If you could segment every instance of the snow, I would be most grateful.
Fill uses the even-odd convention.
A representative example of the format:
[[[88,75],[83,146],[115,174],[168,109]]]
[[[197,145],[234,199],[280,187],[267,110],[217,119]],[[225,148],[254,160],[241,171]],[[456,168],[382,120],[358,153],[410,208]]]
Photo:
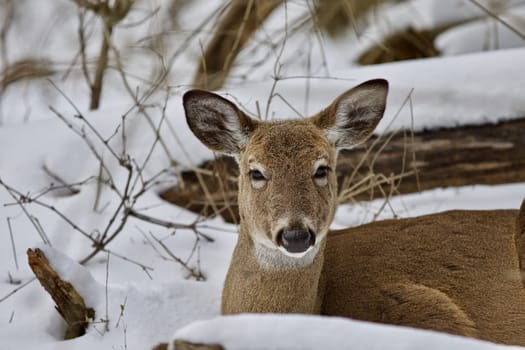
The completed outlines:
[[[442,55],[456,55],[483,51],[488,50],[507,49],[511,48],[522,47],[525,39],[525,7],[521,6],[514,9],[507,14],[503,14],[499,17],[514,29],[512,30],[495,19],[482,19],[469,22],[452,28],[439,35],[436,40],[436,47]]]
[[[522,73],[525,68],[525,49],[521,48],[457,56],[384,64],[334,72],[333,75],[340,78],[331,80],[322,79],[314,80],[309,88],[308,110],[315,113],[326,107],[327,101],[331,101],[350,87],[366,80],[380,77],[389,80],[389,93],[386,113],[376,130],[377,133],[400,128],[412,128],[417,131],[439,127],[453,127],[466,122],[470,124],[495,123],[501,120],[525,116],[525,101],[522,97],[522,90],[525,85],[525,77]],[[277,99],[271,104],[273,117],[298,117],[288,105],[301,106],[305,98],[305,83],[300,79],[281,80],[276,89],[276,93],[286,97],[286,102]],[[252,115],[256,115],[256,103],[261,101],[253,97],[269,94],[271,82],[265,83],[246,84],[241,88],[228,88],[228,93],[236,98]]]
[[[385,203],[384,199],[361,203],[357,206],[341,205],[333,222],[332,228],[341,228],[360,225],[365,222],[370,222],[375,218],[376,220],[387,219],[394,217],[406,218],[461,208],[476,210],[509,209],[518,209],[525,198],[525,183],[520,183],[491,186],[480,185],[455,188],[441,188],[400,196],[392,197],[385,208],[381,210]]]
[[[91,242],[50,209],[32,203],[25,206],[52,244],[47,246],[29,219],[5,189],[0,186],[0,349],[146,349],[175,336],[202,341],[217,341],[235,348],[245,348],[244,340],[277,348],[323,348],[318,341],[336,347],[343,340],[361,348],[463,348],[470,349],[501,348],[493,344],[423,331],[331,318],[291,315],[245,315],[234,317],[218,317],[222,285],[236,240],[236,227],[216,218],[203,220],[201,231],[213,238],[214,242],[198,239],[192,230],[164,228],[132,217],[108,248],[112,254],[102,252],[82,267],[77,262],[92,251]],[[223,7],[223,1],[192,1],[177,18],[177,29],[166,28],[171,17],[168,0],[141,1],[114,34],[133,88],[141,95],[146,89],[160,58],[148,45],[158,37],[165,39],[159,54],[170,58],[204,19],[210,17],[204,28],[179,56],[173,56],[173,66],[168,78],[170,90],[152,95],[145,108],[154,127],[163,122],[160,133],[163,144],[156,144],[148,159],[156,134],[125,89],[117,71],[109,70],[99,111],[88,111],[89,91],[78,66],[68,75],[64,74],[78,50],[77,11],[72,1],[27,0],[17,2],[17,20],[6,36],[7,55],[0,55],[0,64],[30,57],[50,59],[61,71],[51,78],[60,91],[46,80],[18,82],[0,93],[0,179],[25,195],[36,196],[57,181],[49,174],[53,172],[69,183],[83,182],[75,196],[62,189],[38,197],[90,234],[101,234],[120,202],[113,190],[103,187],[96,211],[97,184],[100,162],[84,140],[89,140],[103,161],[119,190],[125,188],[127,172],[84,122],[73,116],[77,113],[61,93],[67,96],[104,140],[114,135],[107,144],[119,155],[124,151],[138,164],[150,159],[141,176],[146,179],[166,169],[158,178],[159,182],[140,196],[134,208],[153,217],[186,225],[201,220],[197,215],[162,201],[157,194],[175,182],[174,173],[214,156],[191,133],[184,119],[181,97],[192,78],[199,53],[216,18],[212,15]],[[310,10],[301,2],[289,2],[287,8],[276,11],[240,57],[222,93],[255,117],[258,105],[264,120],[268,103],[268,118],[303,117],[316,112],[349,88],[363,81],[379,77],[389,79],[390,89],[387,111],[377,133],[403,128],[422,129],[500,121],[525,116],[524,85],[525,47],[515,35],[498,25],[499,50],[487,52],[480,50],[487,18],[469,1],[416,0],[393,5],[380,11],[359,38],[350,33],[336,40],[318,39],[308,31],[290,32],[280,57],[276,56],[282,42],[284,23],[298,21]],[[392,198],[386,207],[383,200],[340,206],[332,227],[336,228],[359,225],[375,218],[407,217],[451,209],[517,208],[525,195],[525,183],[494,186],[472,186],[434,190]],[[360,67],[351,62],[361,51],[395,28],[424,28],[466,19],[474,20],[444,32],[436,41],[447,57]],[[38,283],[26,263],[26,249],[40,247],[59,274],[73,284],[97,314],[84,337],[62,341],[65,326],[48,295]],[[91,35],[87,45],[88,56],[93,57],[98,53],[101,32],[93,15],[85,16]],[[523,15],[523,2],[509,0],[504,18],[519,28]],[[188,277],[188,272],[170,258],[159,242],[206,277],[204,283]],[[86,131],[85,139],[77,135],[50,110],[50,105],[77,129]],[[276,61],[282,63],[274,90]],[[121,138],[123,116],[125,121],[126,139]],[[0,20],[4,18],[6,8],[0,5]],[[149,21],[144,16],[158,8]],[[30,284],[9,295],[25,283]]]
[[[455,0],[421,0],[409,2],[407,6],[411,6],[416,9],[417,16],[411,17],[407,20],[415,21],[419,21],[419,25],[416,24],[415,27],[422,28],[431,28],[443,26],[455,23],[467,21],[486,16],[486,12],[480,8],[482,7],[494,13],[499,14],[506,12],[514,12],[516,7],[523,5],[523,1],[519,0],[494,1],[488,0],[480,0],[475,2],[471,1]]]
[[[202,321],[195,322],[188,326],[181,329],[175,334],[174,339],[180,339],[196,343],[219,344],[230,350],[244,349],[249,350],[267,349],[280,350],[306,350],[323,349],[330,350],[343,349],[362,350],[379,349],[404,350],[426,349],[430,350],[451,349],[492,349],[518,349],[519,347],[505,346],[457,336],[442,334],[435,332],[388,325],[384,325],[333,317],[298,315],[280,315],[272,314],[256,315],[243,314],[234,316],[224,316]]]

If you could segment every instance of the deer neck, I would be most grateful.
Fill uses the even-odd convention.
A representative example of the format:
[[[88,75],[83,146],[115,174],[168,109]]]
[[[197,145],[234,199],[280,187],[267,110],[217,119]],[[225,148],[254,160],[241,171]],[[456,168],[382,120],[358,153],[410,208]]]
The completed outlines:
[[[254,240],[248,231],[247,227],[241,223],[238,241],[233,253],[232,259],[224,286],[222,298],[222,314],[254,312],[299,313],[318,313],[320,309],[321,294],[320,281],[323,263],[324,241],[312,248],[305,256],[298,258],[287,256],[277,249],[268,247]]]

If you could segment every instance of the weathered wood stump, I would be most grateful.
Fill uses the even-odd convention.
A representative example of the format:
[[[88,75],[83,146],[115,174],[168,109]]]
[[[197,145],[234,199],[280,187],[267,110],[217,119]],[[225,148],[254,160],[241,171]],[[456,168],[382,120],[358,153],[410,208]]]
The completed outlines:
[[[85,330],[88,325],[89,319],[94,319],[94,309],[86,307],[82,297],[69,282],[62,280],[50,265],[43,252],[39,249],[28,249],[27,253],[28,257],[28,262],[35,275],[45,289],[50,295],[56,304],[56,309],[68,325],[64,339],[71,339],[85,334]]]

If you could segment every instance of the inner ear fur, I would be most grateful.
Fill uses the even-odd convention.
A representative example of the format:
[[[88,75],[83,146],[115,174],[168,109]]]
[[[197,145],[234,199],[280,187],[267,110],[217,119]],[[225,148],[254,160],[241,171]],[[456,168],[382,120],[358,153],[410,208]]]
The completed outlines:
[[[347,148],[351,148],[363,142],[368,139],[383,116],[386,106],[386,101],[388,90],[388,82],[383,79],[376,79],[367,81],[347,91],[334,100],[332,104],[311,119],[314,124],[326,131],[327,138],[339,149]]]
[[[216,94],[202,90],[190,90],[183,95],[183,104],[188,125],[196,137],[205,145],[212,150],[218,152],[234,156],[237,156],[247,140],[251,132],[256,128],[257,122],[249,117],[244,113],[234,104],[228,100]]]

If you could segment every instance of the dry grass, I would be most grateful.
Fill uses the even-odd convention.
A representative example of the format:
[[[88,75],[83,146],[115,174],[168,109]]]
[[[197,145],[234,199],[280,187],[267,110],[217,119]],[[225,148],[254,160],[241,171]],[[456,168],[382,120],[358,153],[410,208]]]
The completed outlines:
[[[56,72],[51,61],[43,59],[27,58],[16,61],[4,68],[0,75],[0,90],[5,91],[10,85],[20,81],[48,77],[52,75]]]
[[[377,64],[405,60],[431,57],[435,57],[439,55],[439,51],[434,47],[434,39],[447,28],[441,28],[425,30],[419,30],[411,28],[407,28],[406,30],[395,33],[387,37],[380,43],[373,46],[360,55],[357,62],[364,65],[373,64]]]
[[[316,4],[314,15],[315,20],[318,27],[332,37],[337,37],[350,27],[357,32],[359,32],[358,28],[364,21],[369,12],[381,5],[389,0],[371,0],[367,1],[359,0],[321,0]]]

